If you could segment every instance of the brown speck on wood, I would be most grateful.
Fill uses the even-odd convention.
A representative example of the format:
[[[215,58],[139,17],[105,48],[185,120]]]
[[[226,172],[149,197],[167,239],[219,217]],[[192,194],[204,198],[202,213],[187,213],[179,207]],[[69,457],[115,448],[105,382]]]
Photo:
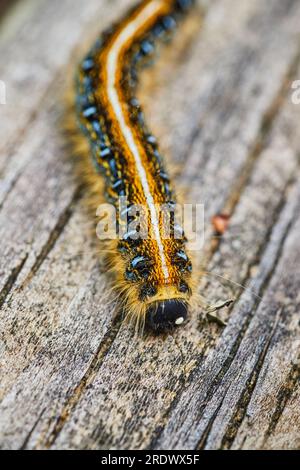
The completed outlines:
[[[229,215],[220,213],[212,217],[212,224],[214,229],[217,234],[222,235],[227,231],[229,225],[230,217]]]

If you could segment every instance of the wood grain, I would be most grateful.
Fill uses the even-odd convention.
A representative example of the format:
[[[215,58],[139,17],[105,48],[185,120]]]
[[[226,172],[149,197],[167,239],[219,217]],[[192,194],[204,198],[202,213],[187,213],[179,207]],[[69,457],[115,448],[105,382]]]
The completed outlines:
[[[140,92],[149,124],[160,140],[162,149],[176,170],[175,181],[187,201],[205,203],[206,227],[205,245],[197,260],[209,274],[199,277],[199,291],[210,303],[235,297],[234,306],[219,313],[228,325],[224,328],[207,321],[200,306],[192,310],[188,324],[174,334],[159,338],[137,338],[115,315],[118,310],[91,227],[93,223],[86,209],[88,198],[77,176],[72,156],[60,123],[65,107],[63,96],[69,84],[69,71],[94,37],[133,4],[133,0],[44,1],[26,0],[17,3],[11,15],[4,18],[5,35],[0,36],[0,78],[7,83],[8,103],[1,107],[0,176],[0,355],[1,378],[0,399],[0,446],[5,449],[241,449],[296,449],[300,447],[299,366],[300,349],[299,330],[300,253],[299,234],[300,195],[299,176],[300,135],[300,107],[291,102],[291,83],[300,77],[300,6],[298,0],[243,1],[229,0],[199,3],[196,15],[185,23],[170,47],[162,50],[154,68],[143,71]],[[215,239],[210,219],[220,211],[230,215],[230,225],[223,237]]]

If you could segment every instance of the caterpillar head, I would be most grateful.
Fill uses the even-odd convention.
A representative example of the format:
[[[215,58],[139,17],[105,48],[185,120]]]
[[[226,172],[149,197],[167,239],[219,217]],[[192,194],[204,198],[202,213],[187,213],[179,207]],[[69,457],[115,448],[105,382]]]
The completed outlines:
[[[146,324],[154,331],[158,332],[162,332],[167,331],[181,325],[187,319],[188,309],[187,303],[181,299],[170,299],[157,302],[151,303],[147,309],[146,314]]]
[[[168,264],[169,277],[165,279],[159,262],[155,261],[155,252],[153,248],[154,243],[144,243],[143,250],[135,250],[134,256],[132,256],[132,250],[129,251],[130,256],[124,262],[124,276],[120,283],[125,293],[125,310],[127,319],[134,322],[141,330],[145,326],[157,333],[171,330],[183,324],[187,318],[189,301],[191,296],[191,263],[183,249],[178,249],[174,242],[173,243],[167,251],[173,255],[169,257]]]

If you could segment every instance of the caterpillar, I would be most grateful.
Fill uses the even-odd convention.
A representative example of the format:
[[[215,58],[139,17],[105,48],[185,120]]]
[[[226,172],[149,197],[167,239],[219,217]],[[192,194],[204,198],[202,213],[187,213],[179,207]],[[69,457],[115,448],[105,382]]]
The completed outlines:
[[[122,238],[111,240],[107,256],[107,261],[114,275],[116,287],[120,292],[124,303],[125,318],[134,321],[139,328],[146,326],[156,332],[166,332],[181,325],[187,320],[189,303],[192,295],[192,263],[186,249],[187,240],[182,229],[171,216],[169,237],[163,236],[163,220],[158,208],[163,205],[172,211],[176,206],[176,197],[156,140],[145,124],[141,106],[136,97],[139,64],[153,53],[155,41],[173,32],[180,18],[194,5],[194,0],[146,0],[141,2],[128,13],[125,18],[102,35],[81,62],[76,79],[76,110],[80,127],[88,141],[91,155],[96,171],[104,176],[106,201],[113,205],[120,217],[120,198],[126,199],[125,212],[131,225],[135,220],[134,207],[142,207],[146,209],[144,221],[148,228],[148,237],[140,237],[141,226],[126,232]]]

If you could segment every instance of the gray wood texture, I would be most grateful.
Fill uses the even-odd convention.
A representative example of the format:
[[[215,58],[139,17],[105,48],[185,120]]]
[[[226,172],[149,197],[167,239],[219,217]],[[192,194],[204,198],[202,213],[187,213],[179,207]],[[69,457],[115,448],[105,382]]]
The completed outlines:
[[[114,317],[117,307],[102,263],[87,207],[87,196],[80,183],[61,126],[69,71],[96,36],[135,3],[131,0],[38,0],[23,0],[2,18],[0,36],[0,77],[7,85],[7,105],[0,105],[0,377],[0,447],[6,449],[300,449],[300,320],[300,195],[299,172],[300,138],[300,105],[292,104],[292,82],[300,78],[300,4],[298,0],[219,0],[199,3],[197,13],[182,26],[171,46],[163,50],[154,67],[143,72],[139,94],[150,126],[159,138],[163,150],[176,169],[175,181],[188,201],[205,203],[206,225],[205,247],[198,257],[211,274],[200,278],[198,290],[210,303],[235,297],[235,304],[219,313],[228,324],[224,328],[207,321],[201,307],[194,309],[186,326],[165,337],[134,337],[131,330]],[[230,225],[222,238],[215,238],[210,218],[221,211],[230,214]]]

